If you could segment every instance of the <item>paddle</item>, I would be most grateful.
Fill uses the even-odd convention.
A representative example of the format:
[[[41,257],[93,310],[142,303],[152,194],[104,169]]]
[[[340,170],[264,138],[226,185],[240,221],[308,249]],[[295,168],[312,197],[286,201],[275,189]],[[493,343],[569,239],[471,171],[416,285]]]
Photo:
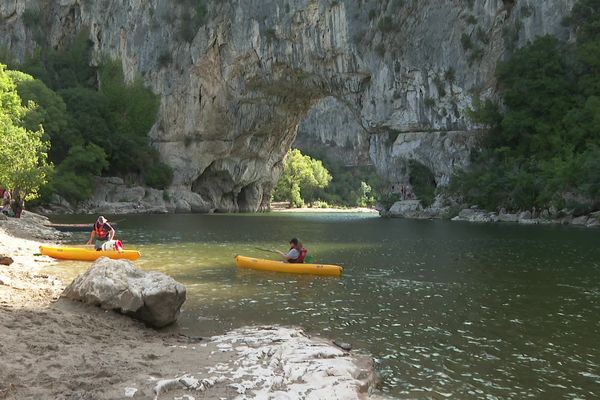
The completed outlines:
[[[279,253],[273,250],[263,248],[259,247],[252,247],[254,248],[261,251],[270,252],[270,253],[279,254]]]
[[[272,253],[277,254],[281,254],[277,252],[276,251],[259,247],[252,247],[258,250]],[[310,254],[306,256],[305,261],[305,262],[309,263],[311,263],[313,262],[313,258]]]

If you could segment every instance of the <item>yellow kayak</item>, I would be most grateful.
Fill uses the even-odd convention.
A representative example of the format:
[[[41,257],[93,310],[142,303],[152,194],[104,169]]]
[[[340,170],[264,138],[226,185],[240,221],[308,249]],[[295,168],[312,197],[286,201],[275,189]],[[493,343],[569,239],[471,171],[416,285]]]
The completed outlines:
[[[333,276],[340,276],[343,271],[342,267],[334,265],[317,264],[297,263],[288,263],[281,261],[268,260],[242,256],[239,255],[235,257],[236,266],[240,268],[248,268],[265,271],[283,272],[287,273],[304,274],[309,274]]]
[[[107,257],[113,259],[120,259],[137,260],[141,255],[139,251],[134,250],[112,251],[97,251],[94,249],[61,247],[40,246],[40,253],[56,259],[88,261],[94,261],[101,257]]]

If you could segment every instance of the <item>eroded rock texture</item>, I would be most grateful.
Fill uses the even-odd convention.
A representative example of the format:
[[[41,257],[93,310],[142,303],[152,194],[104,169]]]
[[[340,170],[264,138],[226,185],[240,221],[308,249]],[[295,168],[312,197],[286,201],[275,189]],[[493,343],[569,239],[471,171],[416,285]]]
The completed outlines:
[[[453,169],[468,164],[468,154],[483,133],[466,119],[465,110],[476,96],[495,96],[494,70],[497,62],[512,49],[542,34],[553,34],[564,38],[569,34],[561,24],[575,0],[427,0],[423,1],[373,0],[200,0],[196,1],[148,0],[111,1],[105,0],[0,0],[0,42],[20,61],[36,47],[34,28],[24,23],[24,10],[40,9],[44,41],[59,48],[84,27],[90,28],[96,61],[105,56],[121,59],[127,79],[140,72],[150,88],[161,96],[160,115],[149,136],[163,158],[175,171],[173,191],[182,199],[192,192],[200,196],[193,201],[219,211],[253,211],[267,206],[271,189],[281,172],[281,161],[300,128],[299,143],[304,146],[324,147],[349,164],[374,164],[381,175],[393,185],[408,178],[407,161],[413,158],[432,169],[438,184],[446,184]],[[196,3],[207,4],[207,14],[201,26],[192,20]]]

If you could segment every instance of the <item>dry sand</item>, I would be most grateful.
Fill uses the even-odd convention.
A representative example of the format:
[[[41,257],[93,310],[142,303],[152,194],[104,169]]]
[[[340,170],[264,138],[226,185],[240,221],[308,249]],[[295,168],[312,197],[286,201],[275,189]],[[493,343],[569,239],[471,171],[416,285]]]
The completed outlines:
[[[263,399],[355,399],[367,397],[366,388],[372,380],[372,367],[369,357],[346,353],[323,340],[307,338],[299,328],[255,327],[236,330],[214,338],[190,338],[178,333],[177,326],[161,333],[148,328],[126,316],[58,298],[64,285],[57,280],[40,272],[49,259],[34,255],[38,250],[38,242],[15,237],[6,233],[0,220],[0,253],[13,257],[16,262],[9,267],[0,265],[0,399],[202,399],[258,398]]]

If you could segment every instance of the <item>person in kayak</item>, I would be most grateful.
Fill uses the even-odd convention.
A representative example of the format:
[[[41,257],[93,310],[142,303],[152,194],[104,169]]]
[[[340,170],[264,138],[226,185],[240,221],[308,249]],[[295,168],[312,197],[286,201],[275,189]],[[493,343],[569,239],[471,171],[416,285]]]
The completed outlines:
[[[105,217],[99,216],[97,220],[94,225],[92,232],[90,233],[90,237],[87,243],[88,245],[92,244],[95,236],[96,238],[94,244],[97,251],[101,251],[102,246],[105,242],[112,241],[115,235],[115,231],[111,225],[110,225]]]
[[[302,244],[297,238],[290,239],[290,248],[288,252],[284,253],[278,250],[275,251],[280,254],[288,263],[303,263],[307,253],[307,251]]]

